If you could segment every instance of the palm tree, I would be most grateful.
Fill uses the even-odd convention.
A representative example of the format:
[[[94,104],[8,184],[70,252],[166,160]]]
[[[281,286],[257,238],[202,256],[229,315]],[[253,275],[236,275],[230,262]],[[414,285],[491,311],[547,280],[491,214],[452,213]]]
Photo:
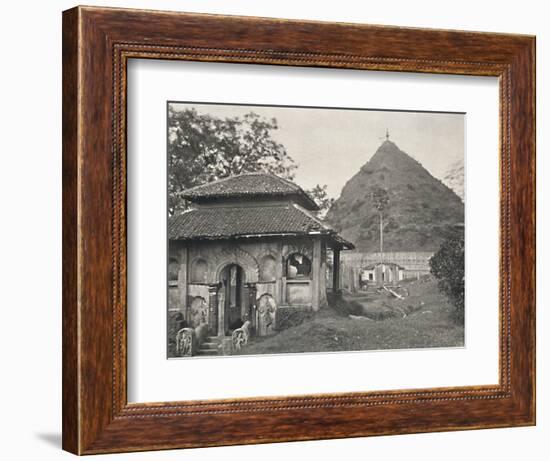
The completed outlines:
[[[375,186],[371,193],[375,209],[377,210],[379,215],[380,235],[380,262],[383,262],[383,211],[387,208],[389,201],[389,197],[388,193],[386,189],[379,186]]]

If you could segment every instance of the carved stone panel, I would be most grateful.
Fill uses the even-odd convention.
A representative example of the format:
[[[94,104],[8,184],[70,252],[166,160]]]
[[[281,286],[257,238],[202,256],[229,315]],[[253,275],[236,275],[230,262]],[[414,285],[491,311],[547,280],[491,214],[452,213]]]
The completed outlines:
[[[202,297],[198,296],[193,298],[190,304],[190,322],[193,327],[197,327],[202,323],[208,323],[208,302]]]
[[[268,294],[264,294],[259,298],[257,311],[258,319],[257,334],[260,336],[265,336],[270,334],[275,333],[275,322],[277,306],[272,296]]]

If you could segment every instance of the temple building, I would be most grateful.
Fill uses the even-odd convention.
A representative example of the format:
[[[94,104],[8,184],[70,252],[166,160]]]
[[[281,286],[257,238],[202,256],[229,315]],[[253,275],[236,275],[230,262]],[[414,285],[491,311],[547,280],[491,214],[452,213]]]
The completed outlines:
[[[181,214],[170,217],[168,224],[169,248],[169,290],[168,303],[169,315],[179,315],[190,329],[206,323],[209,335],[225,338],[249,319],[253,334],[268,335],[281,328],[283,322],[297,310],[318,310],[327,305],[327,273],[332,279],[332,290],[339,292],[340,251],[354,248],[353,244],[345,240],[315,215],[319,208],[309,195],[292,182],[273,175],[261,173],[248,173],[220,180],[186,190],[181,194],[190,204],[190,208]],[[332,253],[332,262],[327,260],[327,253]]]

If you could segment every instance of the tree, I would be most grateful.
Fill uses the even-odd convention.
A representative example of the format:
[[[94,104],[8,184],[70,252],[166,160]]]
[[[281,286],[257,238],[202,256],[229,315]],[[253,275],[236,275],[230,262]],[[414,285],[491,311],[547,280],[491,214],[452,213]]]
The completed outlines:
[[[309,196],[313,199],[320,209],[317,213],[317,216],[323,220],[328,211],[334,202],[334,198],[329,197],[327,191],[327,185],[320,186],[322,185],[317,184],[314,188],[308,190],[307,192]]]
[[[297,167],[294,161],[287,153],[283,145],[273,139],[272,132],[278,129],[276,118],[266,119],[253,112],[240,117],[221,118],[206,114],[199,114],[195,109],[189,108],[180,111],[169,106],[168,121],[168,207],[170,216],[184,210],[189,206],[180,194],[183,190],[209,182],[238,174],[250,172],[262,172],[274,174],[287,179],[293,179],[294,171]]]
[[[464,275],[465,271],[464,264],[464,236],[462,232],[460,235],[455,235],[448,238],[443,242],[440,248],[432,257],[429,262],[431,272],[438,280],[438,287],[451,301],[456,309],[456,319],[460,322],[464,320]]]
[[[380,257],[381,263],[383,260],[383,214],[384,210],[388,207],[389,201],[389,195],[386,189],[379,186],[374,186],[371,191],[371,193],[373,204],[379,215],[380,242]]]

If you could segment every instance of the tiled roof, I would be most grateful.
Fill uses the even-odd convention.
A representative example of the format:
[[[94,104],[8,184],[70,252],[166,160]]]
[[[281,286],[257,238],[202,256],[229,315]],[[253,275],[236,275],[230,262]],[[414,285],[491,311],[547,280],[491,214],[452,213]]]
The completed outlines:
[[[308,209],[317,211],[318,207],[308,194],[299,186],[290,181],[271,174],[261,173],[246,173],[239,175],[230,177],[215,181],[182,191],[181,196],[191,201],[199,201],[228,198],[251,198],[255,196],[269,197],[270,196],[295,196],[299,197],[301,203]]]
[[[170,240],[186,240],[197,239],[216,240],[233,238],[291,235],[325,234],[340,246],[350,249],[354,246],[337,235],[335,231],[298,205],[290,203],[285,205],[269,206],[203,207],[187,211],[181,214],[170,218],[168,224],[168,235]]]

